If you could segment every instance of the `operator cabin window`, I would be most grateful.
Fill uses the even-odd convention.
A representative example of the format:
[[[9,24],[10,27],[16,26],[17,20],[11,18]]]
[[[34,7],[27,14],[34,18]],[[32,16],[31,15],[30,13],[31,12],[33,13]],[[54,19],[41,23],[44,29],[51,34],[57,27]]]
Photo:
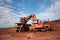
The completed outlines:
[[[35,21],[32,21],[32,23],[37,23],[37,20],[33,20]]]

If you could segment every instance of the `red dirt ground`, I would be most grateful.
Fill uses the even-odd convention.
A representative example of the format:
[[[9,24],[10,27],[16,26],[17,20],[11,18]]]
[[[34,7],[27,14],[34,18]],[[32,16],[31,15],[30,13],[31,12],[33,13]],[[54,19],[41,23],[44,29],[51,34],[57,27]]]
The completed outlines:
[[[57,21],[53,21],[51,22],[52,28],[55,30],[51,32],[47,31],[49,32],[17,32],[19,33],[15,32],[16,28],[12,28],[0,29],[0,40],[60,40],[60,20],[55,20]]]

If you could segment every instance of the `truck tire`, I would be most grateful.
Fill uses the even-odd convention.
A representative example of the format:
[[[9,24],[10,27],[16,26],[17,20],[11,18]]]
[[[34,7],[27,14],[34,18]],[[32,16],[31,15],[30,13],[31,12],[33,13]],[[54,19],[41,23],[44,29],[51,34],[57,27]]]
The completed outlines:
[[[19,30],[16,30],[16,32],[19,32]]]
[[[38,30],[34,29],[33,28],[33,32],[36,32]]]
[[[51,28],[50,27],[48,31],[52,32],[54,30]]]
[[[17,29],[20,29],[20,27],[17,27]]]
[[[45,27],[41,30],[44,32],[45,32],[49,30],[48,26],[43,26]]]

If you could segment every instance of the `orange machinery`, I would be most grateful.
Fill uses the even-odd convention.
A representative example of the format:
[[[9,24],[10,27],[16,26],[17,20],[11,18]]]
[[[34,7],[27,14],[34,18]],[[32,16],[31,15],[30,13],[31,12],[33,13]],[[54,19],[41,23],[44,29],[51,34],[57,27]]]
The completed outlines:
[[[39,30],[44,31],[50,30],[51,29],[51,25],[49,21],[41,22],[37,21],[37,23],[33,23],[31,26],[31,30],[35,31]]]
[[[15,24],[19,25],[17,27],[17,31],[16,29],[17,32],[22,31],[27,31],[25,30],[29,31],[31,30],[34,31],[41,30],[42,31],[46,31],[51,29],[50,21],[41,22],[39,19],[37,19],[35,14],[31,14],[31,15],[26,17],[20,18],[20,22]],[[27,22],[32,18],[33,23],[31,24],[27,24]]]

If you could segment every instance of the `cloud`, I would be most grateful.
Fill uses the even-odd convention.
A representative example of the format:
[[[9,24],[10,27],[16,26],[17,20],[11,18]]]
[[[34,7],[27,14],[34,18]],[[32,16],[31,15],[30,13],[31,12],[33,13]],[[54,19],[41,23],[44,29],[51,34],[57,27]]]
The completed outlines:
[[[15,27],[16,26],[15,23],[20,21],[20,17],[23,17],[21,16],[25,17],[27,15],[22,11],[24,10],[18,9],[20,11],[12,10],[17,8],[15,7],[13,7],[9,5],[8,4],[13,4],[15,2],[12,0],[0,0],[0,28],[4,28],[11,27]],[[7,3],[7,4],[6,4],[6,3]]]
[[[18,12],[17,13],[22,17],[26,17],[27,15],[23,10]]]
[[[55,3],[55,7],[56,11],[60,11],[60,0],[59,0]]]
[[[3,4],[6,2],[6,3],[11,4],[15,2],[12,0],[0,0],[0,3]]]
[[[7,3],[13,3],[13,0],[6,0]]]
[[[9,27],[14,25],[12,24],[18,20],[18,19],[15,18],[19,16],[15,14],[11,11],[12,10],[6,7],[0,6],[0,16],[1,14],[0,19],[0,28],[3,27]]]
[[[41,13],[42,12],[37,13],[40,15],[37,15],[37,18],[40,18],[42,20],[49,20],[47,19],[51,20],[55,20],[60,19],[60,15],[59,17],[60,13],[60,1],[59,0],[55,0],[57,1],[55,2],[47,9],[43,12]]]
[[[1,6],[0,7],[0,28],[13,27],[15,27],[15,23],[18,22],[19,22],[20,18],[20,17],[25,16],[27,15],[25,14],[24,13],[22,10],[18,12],[17,13],[17,14],[13,12],[13,10],[7,7]],[[18,16],[18,14],[19,14],[19,15]]]
[[[5,4],[7,3],[10,4],[11,4],[15,1],[11,0],[0,0],[0,28],[6,28],[11,27],[15,27],[17,25],[15,23],[20,21],[20,17],[25,17],[27,15],[22,11],[24,10],[18,9],[20,11],[17,11],[12,9],[17,7],[12,7],[12,6]],[[6,3],[5,3],[5,2],[6,2]]]

